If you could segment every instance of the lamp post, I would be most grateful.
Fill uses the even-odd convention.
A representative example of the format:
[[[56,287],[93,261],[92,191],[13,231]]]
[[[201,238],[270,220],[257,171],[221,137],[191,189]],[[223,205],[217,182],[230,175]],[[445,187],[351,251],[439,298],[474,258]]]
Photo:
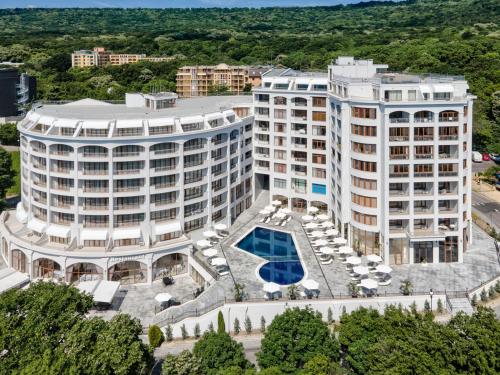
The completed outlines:
[[[433,309],[433,289],[431,288],[429,293],[430,297],[430,310],[432,313]]]

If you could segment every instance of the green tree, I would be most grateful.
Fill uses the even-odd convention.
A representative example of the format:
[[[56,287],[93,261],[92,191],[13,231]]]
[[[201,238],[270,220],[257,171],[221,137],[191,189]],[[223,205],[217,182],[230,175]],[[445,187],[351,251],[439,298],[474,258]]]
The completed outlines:
[[[413,289],[413,285],[411,281],[408,279],[404,279],[406,280],[402,280],[400,286],[400,292],[404,295],[409,295],[411,294]]]
[[[193,353],[200,361],[203,374],[212,375],[217,374],[217,371],[232,366],[237,366],[243,369],[250,368],[252,367],[250,362],[245,357],[242,344],[235,341],[225,332],[220,333],[210,332],[206,332],[198,342],[194,346]]]
[[[184,375],[201,374],[201,364],[200,360],[196,357],[188,350],[185,350],[177,355],[167,354],[167,355],[162,365],[162,375]]]
[[[303,370],[298,373],[301,375],[335,375],[345,373],[341,369],[339,364],[333,361],[324,355],[318,354],[305,363]]]
[[[169,342],[173,340],[173,334],[171,325],[169,323],[165,329],[165,337],[167,342]]]
[[[252,331],[252,323],[250,317],[247,315],[244,322],[245,330],[247,334],[250,334]]]
[[[17,129],[17,125],[14,123],[6,123],[8,124],[0,125],[0,143],[3,145],[19,145],[19,133]]]
[[[186,328],[185,324],[184,324],[180,327],[181,331],[181,335],[183,340],[186,340],[189,336],[189,335]]]
[[[328,324],[332,324],[334,321],[333,316],[333,312],[331,308],[332,307],[328,307],[327,314],[327,320]]]
[[[199,338],[201,334],[200,326],[199,323],[196,323],[194,328],[194,332],[193,333],[195,338]]]
[[[233,328],[235,335],[238,335],[241,330],[240,323],[238,318],[235,318]]]
[[[288,309],[282,314],[276,316],[268,328],[261,343],[261,350],[257,355],[259,365],[263,368],[275,366],[280,368],[283,373],[294,373],[303,367],[305,363],[314,357],[319,354],[324,354],[329,360],[337,361],[339,357],[339,349],[338,342],[331,334],[327,326],[321,319],[321,315],[308,308],[304,309],[295,308],[293,309]]]
[[[163,333],[160,328],[156,325],[150,325],[148,329],[148,337],[149,343],[151,347],[156,348],[160,346],[164,340],[165,339]]]
[[[220,312],[219,310],[218,315],[218,320],[217,333],[221,333],[225,332],[225,323],[224,318],[221,310]],[[230,325],[230,322],[229,323]]]
[[[260,325],[260,329],[261,333],[265,333],[266,331],[266,321],[264,317],[265,316],[261,316]]]
[[[236,302],[240,302],[243,300],[244,296],[244,291],[245,287],[243,284],[237,283],[236,283],[233,290],[234,294],[234,298]]]
[[[15,171],[13,170],[12,163],[11,155],[6,151],[2,148],[0,148],[0,198],[5,198],[6,191],[12,186],[13,186],[14,182]]]

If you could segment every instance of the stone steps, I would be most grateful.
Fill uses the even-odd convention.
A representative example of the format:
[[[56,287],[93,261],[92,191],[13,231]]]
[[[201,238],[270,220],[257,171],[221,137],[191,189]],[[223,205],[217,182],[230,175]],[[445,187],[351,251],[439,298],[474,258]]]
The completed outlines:
[[[453,316],[460,312],[463,312],[468,315],[472,315],[474,312],[474,310],[470,302],[467,298],[463,297],[461,298],[450,298],[449,301],[451,309],[451,312]]]

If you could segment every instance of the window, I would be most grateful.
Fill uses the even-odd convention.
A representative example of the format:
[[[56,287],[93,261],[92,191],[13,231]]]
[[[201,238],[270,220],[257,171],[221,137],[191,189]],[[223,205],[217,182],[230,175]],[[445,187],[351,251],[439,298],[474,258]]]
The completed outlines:
[[[355,159],[351,159],[351,165],[353,169],[356,169],[361,171],[370,172],[376,172],[377,170],[377,164],[376,162],[372,162],[362,161]]]
[[[367,126],[357,125],[351,124],[351,132],[353,135],[366,136],[371,136],[375,137],[377,134],[376,127],[372,126]]]
[[[386,90],[385,93],[385,100],[388,101],[402,101],[402,91],[400,90]]]
[[[317,184],[313,183],[312,186],[312,192],[316,194],[325,195],[326,195],[326,185],[321,184]]]
[[[377,198],[372,197],[368,197],[352,193],[351,196],[351,201],[356,204],[362,206],[372,208],[376,208],[377,206]]]
[[[316,164],[326,164],[326,156],[324,155],[316,154],[312,154],[312,162]]]
[[[313,111],[312,116],[312,120],[315,121],[326,121],[326,114],[325,112]]]
[[[286,189],[287,181],[284,179],[275,178],[274,181],[274,187],[280,189]]]
[[[353,107],[352,107],[351,113],[352,117],[359,118],[372,119],[376,119],[376,108]]]
[[[286,132],[286,124],[284,123],[274,123],[274,131],[279,133],[283,133]]]
[[[313,97],[312,99],[313,107],[326,107],[326,98],[322,97]]]
[[[275,149],[274,154],[275,159],[282,160],[286,159],[286,151],[282,150],[276,150]]]
[[[361,213],[358,212],[353,210],[352,213],[352,219],[357,222],[362,224],[369,225],[377,225],[377,216],[373,215],[369,215]]]
[[[326,177],[326,170],[321,168],[312,168],[312,176],[315,178],[325,179]]]
[[[274,166],[274,171],[278,173],[286,173],[287,167],[287,166],[288,165],[284,164],[275,163]]]
[[[377,182],[376,180],[366,179],[361,178],[352,176],[351,181],[353,185],[353,186],[367,190],[376,190],[377,188]]]
[[[278,119],[285,119],[286,117],[286,110],[284,109],[275,109],[274,112],[274,117]]]
[[[355,142],[351,142],[352,150],[352,151],[365,154],[375,154],[376,152],[376,145],[372,144],[359,143]]]
[[[312,145],[313,149],[326,150],[326,141],[322,140],[318,140],[314,139],[312,141]]]
[[[416,101],[416,90],[408,90],[408,101]]]

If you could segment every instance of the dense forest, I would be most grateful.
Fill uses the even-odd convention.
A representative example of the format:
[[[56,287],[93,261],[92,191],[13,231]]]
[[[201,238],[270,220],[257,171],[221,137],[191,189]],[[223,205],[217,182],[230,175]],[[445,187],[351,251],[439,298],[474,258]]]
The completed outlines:
[[[301,70],[325,70],[330,61],[340,55],[353,55],[359,58],[371,58],[380,63],[389,63],[391,70],[414,72],[430,72],[465,76],[478,99],[475,106],[474,141],[477,149],[500,153],[500,32],[499,28],[500,8],[497,0],[411,0],[399,2],[371,2],[354,5],[326,7],[249,9],[30,9],[0,10],[0,61],[24,62],[26,69],[38,76],[40,99],[74,99],[84,97],[107,99],[121,99],[125,91],[134,90],[147,91],[153,86],[175,91],[175,74],[178,67],[185,64],[210,64],[222,62],[237,64],[280,64]],[[142,63],[134,65],[78,70],[70,68],[70,53],[74,50],[102,46],[115,51],[177,56],[169,63]]]

